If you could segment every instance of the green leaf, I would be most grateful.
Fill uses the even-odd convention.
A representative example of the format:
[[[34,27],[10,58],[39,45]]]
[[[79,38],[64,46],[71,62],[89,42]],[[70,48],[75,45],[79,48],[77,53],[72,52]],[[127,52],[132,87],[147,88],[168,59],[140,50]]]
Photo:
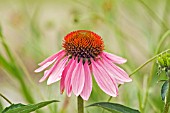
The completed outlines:
[[[168,81],[165,81],[163,85],[162,84],[161,93],[161,97],[164,102],[165,100],[165,99],[168,89],[169,85]]]
[[[18,104],[12,104],[8,107],[5,108],[2,112],[2,113],[6,113],[11,110],[18,108],[20,108],[24,106],[27,106],[25,105],[24,105],[20,103]]]
[[[1,112],[3,113],[29,113],[41,108],[48,105],[49,104],[53,103],[54,102],[60,102],[56,100],[51,100],[53,101],[49,101],[41,102],[37,104],[24,105],[22,104],[13,104],[10,106],[6,108]]]
[[[141,113],[139,111],[125,106],[120,104],[115,103],[103,102],[98,102],[100,103],[95,103],[88,106],[87,107],[95,106],[100,107],[107,110],[112,112],[127,113]]]

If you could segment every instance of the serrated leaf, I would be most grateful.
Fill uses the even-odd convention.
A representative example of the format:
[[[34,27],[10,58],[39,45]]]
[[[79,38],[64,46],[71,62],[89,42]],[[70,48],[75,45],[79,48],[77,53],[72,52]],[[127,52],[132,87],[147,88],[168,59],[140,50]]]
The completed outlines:
[[[95,106],[100,107],[107,110],[112,112],[127,113],[141,113],[139,111],[125,106],[120,104],[107,102],[98,102],[100,103],[95,103],[88,106],[87,107]]]
[[[41,102],[37,104],[24,105],[22,104],[13,104],[10,106],[6,108],[1,112],[3,113],[29,113],[41,108],[48,105],[49,104],[53,103],[54,102],[60,102],[56,100],[51,100],[53,101],[49,101]]]
[[[166,101],[165,98],[168,90],[169,84],[168,80],[167,82],[166,80],[162,86],[161,91],[161,97],[163,101]]]

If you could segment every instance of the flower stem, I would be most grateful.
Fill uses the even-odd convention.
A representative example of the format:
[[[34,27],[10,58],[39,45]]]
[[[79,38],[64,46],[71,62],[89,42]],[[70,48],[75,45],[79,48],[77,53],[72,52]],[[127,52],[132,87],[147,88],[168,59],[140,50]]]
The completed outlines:
[[[170,49],[168,49],[154,56],[148,60],[140,66],[133,71],[129,76],[132,76],[134,74],[146,65],[155,59],[160,55],[169,51],[170,51]]]
[[[4,99],[10,104],[12,104],[12,102],[10,100],[0,93],[0,96]]]
[[[149,59],[144,63],[142,64],[137,68],[130,74],[128,75],[130,76],[134,75],[134,74],[146,65],[157,58],[159,56],[162,54],[167,52],[170,51],[170,49],[168,49],[156,55]],[[110,96],[108,100],[108,103],[112,98],[112,96]],[[119,88],[121,85],[122,84],[119,84]]]
[[[82,96],[78,96],[77,99],[78,112],[79,113],[84,113],[84,103],[82,98],[80,97]]]
[[[169,86],[168,90],[167,99],[165,102],[164,109],[163,108],[163,113],[168,113],[169,109],[170,101],[170,77],[169,79]]]
[[[146,106],[147,101],[149,94],[149,87],[150,89],[152,79],[154,74],[155,64],[156,63],[153,63],[151,69],[149,76],[147,80],[147,84],[146,91],[144,98],[143,105],[142,109],[144,110]],[[154,55],[155,53],[155,55],[158,54],[159,50],[160,52],[161,46],[162,46],[164,41],[167,39],[170,34],[170,30],[167,30],[163,35],[160,40],[157,47],[156,48]],[[168,48],[167,53],[169,50]]]

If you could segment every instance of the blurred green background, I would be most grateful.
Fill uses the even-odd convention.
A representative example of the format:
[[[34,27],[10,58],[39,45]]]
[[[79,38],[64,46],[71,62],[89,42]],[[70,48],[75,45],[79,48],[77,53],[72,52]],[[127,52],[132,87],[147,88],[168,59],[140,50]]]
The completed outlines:
[[[91,0],[85,0],[87,1],[79,0],[0,0],[0,22],[2,33],[0,40],[0,92],[7,97],[14,103],[37,103],[41,101],[55,99],[62,101],[44,108],[38,112],[51,113],[74,113],[77,111],[76,104],[76,96],[72,94],[71,98],[67,98],[65,94],[61,95],[59,91],[59,82],[53,84],[49,86],[46,85],[46,82],[40,83],[38,81],[43,75],[43,73],[35,74],[34,71],[38,66],[37,64],[47,57],[62,49],[62,40],[65,35],[74,30],[85,29],[93,31],[100,35],[103,39],[105,44],[105,51],[107,51],[119,55],[128,59],[128,63],[120,66],[125,69],[129,74],[141,64],[156,54],[166,49],[170,48],[170,37],[163,39],[163,35],[170,27],[170,0]],[[156,73],[157,71],[157,65],[153,62],[152,62],[137,73],[132,76],[133,82],[122,85],[119,89],[119,96],[115,98],[112,98],[111,102],[118,103],[137,109],[144,113],[157,113],[161,112],[164,103],[161,99],[160,92],[162,83],[157,81],[165,78],[163,73],[160,78]],[[93,90],[90,98],[85,104],[86,106],[95,102],[108,101],[109,96],[102,92],[94,80],[93,85]],[[94,107],[95,108],[85,108],[85,113],[102,113],[102,109]],[[4,107],[10,105],[0,97],[0,101]]]

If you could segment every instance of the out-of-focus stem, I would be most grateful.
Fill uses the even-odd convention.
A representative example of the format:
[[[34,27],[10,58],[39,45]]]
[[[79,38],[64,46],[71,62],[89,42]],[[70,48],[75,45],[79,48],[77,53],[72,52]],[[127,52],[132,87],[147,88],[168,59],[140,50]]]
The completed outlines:
[[[147,4],[144,4],[146,3],[142,0],[138,0],[143,6],[145,8],[149,11],[148,12],[157,23],[165,30],[169,29],[168,28],[165,22],[162,20],[161,19]]]
[[[13,76],[14,74],[15,78],[19,81],[21,88],[26,100],[30,103],[34,103],[34,99],[33,99],[30,91],[29,90],[29,89],[25,83],[23,77],[23,70],[20,69],[20,68],[15,61],[15,57],[13,56],[11,51],[8,45],[5,40],[5,37],[3,35],[1,25],[0,27],[0,41],[1,41],[6,53],[10,60],[10,62],[6,62],[7,65],[8,63],[8,67],[9,65],[8,70],[10,66],[10,69],[13,71],[10,71]],[[0,58],[1,56],[4,60],[5,61],[6,61],[1,55]]]
[[[69,98],[70,97],[66,96],[61,110],[60,113],[66,113],[67,108],[69,104]]]

